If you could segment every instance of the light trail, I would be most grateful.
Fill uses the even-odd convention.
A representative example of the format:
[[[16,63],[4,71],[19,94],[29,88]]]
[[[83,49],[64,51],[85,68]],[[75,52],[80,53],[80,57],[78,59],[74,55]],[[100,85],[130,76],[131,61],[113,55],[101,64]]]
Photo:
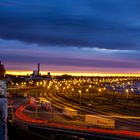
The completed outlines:
[[[24,106],[21,106],[17,109],[15,113],[18,118],[26,122],[39,123],[45,123],[48,121],[44,120],[46,121],[30,118],[32,117],[27,116],[23,114],[23,110],[28,106],[28,104]]]
[[[29,123],[35,123],[39,125],[44,124],[47,126],[60,128],[67,129],[82,131],[88,132],[101,133],[108,134],[117,135],[121,135],[135,137],[140,137],[140,132],[125,130],[106,129],[92,128],[88,128],[83,126],[82,128],[82,126],[70,125],[55,123],[50,123],[46,120],[34,119],[30,117],[25,115],[26,114],[23,114],[24,109],[27,108],[28,104],[21,106],[17,109],[15,113],[17,118],[18,118],[23,121]]]

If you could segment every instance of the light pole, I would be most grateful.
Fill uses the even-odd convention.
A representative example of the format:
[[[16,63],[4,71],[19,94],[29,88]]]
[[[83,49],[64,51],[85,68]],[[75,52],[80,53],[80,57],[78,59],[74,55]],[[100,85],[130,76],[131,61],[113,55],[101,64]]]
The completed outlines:
[[[102,91],[102,89],[100,87],[98,90],[98,93],[101,93]]]
[[[133,94],[134,90],[135,89],[131,88],[131,96],[133,99]]]
[[[72,88],[72,95],[74,91],[74,88]],[[73,103],[72,101],[72,105],[73,107]]]
[[[85,95],[88,96],[89,100],[90,98],[89,89],[88,88],[84,91],[88,94]]]
[[[81,90],[78,91],[80,96],[80,100],[79,101],[80,105],[79,110],[80,108],[79,114],[81,114]]]
[[[36,111],[36,117],[37,119],[38,110],[37,105],[37,101],[35,99]],[[37,89],[36,91],[36,99],[37,97]]]
[[[92,89],[91,91],[92,86],[90,84],[89,86],[89,90],[87,88],[87,93],[89,91],[89,96],[92,100],[93,95],[92,97]]]
[[[128,103],[129,95],[129,90],[127,89],[125,90],[126,94],[127,101]]]

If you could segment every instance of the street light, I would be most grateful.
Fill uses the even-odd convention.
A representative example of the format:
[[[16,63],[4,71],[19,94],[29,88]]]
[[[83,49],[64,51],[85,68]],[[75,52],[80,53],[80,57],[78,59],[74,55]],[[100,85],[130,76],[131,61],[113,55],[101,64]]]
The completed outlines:
[[[134,92],[134,90],[135,89],[131,88],[131,91]]]
[[[86,92],[90,91],[88,90],[90,89],[86,89]]]
[[[90,88],[93,86],[89,85],[89,89]]]
[[[98,92],[101,92],[103,90],[100,88],[99,87]]]
[[[80,111],[79,112],[81,115],[81,90],[78,91],[80,96],[80,102],[79,100],[80,105],[80,109],[79,107]]]
[[[38,116],[38,111],[37,102],[35,100],[36,110],[36,119]],[[37,89],[36,91],[36,99],[37,97]]]
[[[129,95],[129,90],[127,89],[125,90],[127,99],[128,99]]]

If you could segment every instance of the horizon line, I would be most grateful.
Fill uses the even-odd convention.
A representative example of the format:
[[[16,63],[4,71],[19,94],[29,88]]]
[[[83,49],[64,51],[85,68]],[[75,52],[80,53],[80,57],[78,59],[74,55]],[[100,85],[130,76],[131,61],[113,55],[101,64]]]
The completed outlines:
[[[63,71],[64,72],[60,71],[62,72],[58,71],[53,71],[51,72],[49,71],[50,72],[52,76],[54,76],[58,75],[58,76],[66,74],[74,76],[135,76],[140,77],[140,73],[119,73],[111,72],[113,73],[105,72],[107,73],[100,72],[96,73],[98,72],[69,72],[71,71],[67,72]],[[8,70],[7,69],[6,74],[15,75],[20,75],[24,76],[25,75],[29,75],[33,73],[33,71],[29,70]],[[48,71],[43,71],[39,72],[42,74],[40,75],[47,75]]]

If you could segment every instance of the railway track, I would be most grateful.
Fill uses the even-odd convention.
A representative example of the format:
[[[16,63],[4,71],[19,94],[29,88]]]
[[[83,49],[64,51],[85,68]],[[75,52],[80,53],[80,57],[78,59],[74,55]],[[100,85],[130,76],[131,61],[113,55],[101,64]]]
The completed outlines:
[[[84,104],[81,104],[81,108],[79,107],[79,103],[73,99],[69,98],[65,93],[64,97],[61,93],[61,95],[57,93],[42,93],[42,96],[46,95],[45,96],[46,99],[51,101],[52,103],[53,101],[53,106],[55,106],[57,108],[61,109],[65,106],[68,106],[77,110],[83,114],[83,115],[86,114],[102,115],[106,116],[110,116],[110,114],[105,112],[107,110],[103,111],[100,111],[93,108],[89,107]],[[140,130],[140,120],[134,119],[127,119],[114,117],[115,121],[116,119],[116,124],[119,130],[119,128],[126,128],[134,130]]]

